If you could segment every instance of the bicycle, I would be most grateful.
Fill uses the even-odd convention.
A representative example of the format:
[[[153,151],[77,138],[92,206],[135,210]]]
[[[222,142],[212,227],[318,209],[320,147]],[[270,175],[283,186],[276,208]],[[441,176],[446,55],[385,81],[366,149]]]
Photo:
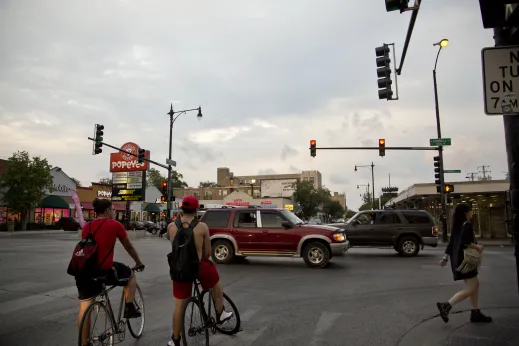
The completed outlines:
[[[223,305],[225,309],[226,301],[231,308],[234,316],[229,320],[219,325],[216,320],[216,304],[212,297],[212,289],[200,291],[199,287],[202,284],[197,280],[195,280],[192,297],[185,301],[182,313],[182,318],[183,324],[181,332],[183,342],[183,346],[187,346],[187,337],[194,337],[197,335],[202,335],[205,339],[206,346],[209,346],[209,330],[211,330],[212,334],[216,334],[217,331],[226,335],[233,335],[240,331],[241,320],[238,310],[230,298],[223,292]],[[193,322],[193,313],[196,307],[199,310],[201,319],[199,322],[199,326],[194,327],[190,325],[189,329],[186,326],[186,322],[185,318],[188,312],[190,304],[193,304],[191,310],[191,322]],[[236,324],[234,327],[228,328],[228,324],[234,317],[236,320]],[[206,311],[204,298],[207,294],[208,298],[207,309]],[[212,315],[212,306],[214,309],[214,318]]]
[[[94,311],[98,314],[103,312],[109,317],[105,323],[104,329],[98,336],[93,336],[91,330],[89,333],[87,344],[94,346],[100,345],[105,346],[111,346],[117,343],[124,341],[126,333],[125,323],[127,324],[130,334],[137,339],[141,337],[143,332],[145,320],[145,312],[144,301],[141,289],[137,284],[136,288],[134,302],[139,308],[141,312],[141,317],[134,319],[123,319],[123,311],[125,303],[124,289],[121,297],[118,315],[118,319],[116,320],[109,296],[109,292],[118,286],[114,285],[107,289],[106,285],[107,277],[98,277],[92,279],[102,284],[102,292],[96,297],[96,301],[88,307],[83,316],[80,325],[78,339],[78,345],[83,346],[82,337],[82,331],[89,323],[91,328],[97,322],[96,318],[92,324],[93,319],[91,315]],[[140,272],[144,269],[144,265],[132,268],[132,272]],[[136,326],[132,326],[133,321],[140,321]],[[117,335],[117,342],[115,341]]]

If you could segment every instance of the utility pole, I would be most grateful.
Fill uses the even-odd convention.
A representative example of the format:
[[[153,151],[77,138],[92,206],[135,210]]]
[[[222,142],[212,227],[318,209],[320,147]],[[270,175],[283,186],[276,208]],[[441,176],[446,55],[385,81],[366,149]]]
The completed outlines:
[[[468,179],[472,182],[474,182],[474,178],[477,173],[475,172],[469,172],[471,173],[467,173],[467,175],[466,179]]]
[[[487,180],[491,177],[487,177],[487,173],[491,173],[491,171],[487,169],[491,166],[486,165],[482,165],[477,167],[478,169],[481,168],[481,172],[483,176],[482,179],[483,180]]]
[[[515,245],[516,272],[519,290],[519,165],[519,136],[516,135],[519,133],[519,113],[512,115],[503,115],[506,148],[507,154],[508,167],[510,182],[510,207],[512,219],[512,232]],[[507,46],[519,44],[519,39],[513,40],[510,36],[510,30],[500,27],[495,27],[494,32],[495,46]]]

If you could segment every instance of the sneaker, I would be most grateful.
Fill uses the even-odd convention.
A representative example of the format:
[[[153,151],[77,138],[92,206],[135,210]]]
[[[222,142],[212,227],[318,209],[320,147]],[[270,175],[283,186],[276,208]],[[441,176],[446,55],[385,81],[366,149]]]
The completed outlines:
[[[452,308],[451,304],[448,302],[442,303],[438,302],[437,305],[438,311],[439,309],[440,316],[445,323],[447,323],[449,320],[448,314]]]
[[[218,324],[222,324],[226,322],[232,318],[233,316],[233,312],[227,312],[224,310],[217,318]]]
[[[477,310],[472,310],[471,313],[470,321],[474,323],[487,323],[492,322],[492,318],[489,316],[484,315],[479,309],[475,309]]]
[[[168,346],[179,346],[181,345],[180,340],[181,342],[181,338],[177,339],[179,340],[174,340],[173,338],[169,341],[168,342]]]
[[[132,302],[130,303],[126,303],[124,311],[124,318],[129,319],[138,318],[142,316],[142,314],[139,308]]]

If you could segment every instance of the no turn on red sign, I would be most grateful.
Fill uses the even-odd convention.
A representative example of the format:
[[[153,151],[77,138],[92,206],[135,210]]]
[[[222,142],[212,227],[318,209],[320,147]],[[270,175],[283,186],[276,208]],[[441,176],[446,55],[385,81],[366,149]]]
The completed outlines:
[[[515,95],[519,95],[519,46],[506,46],[504,47],[490,47],[482,49],[482,63],[484,90],[484,110],[487,115],[499,115],[503,114],[503,107],[513,110],[513,113],[519,113],[519,102]]]

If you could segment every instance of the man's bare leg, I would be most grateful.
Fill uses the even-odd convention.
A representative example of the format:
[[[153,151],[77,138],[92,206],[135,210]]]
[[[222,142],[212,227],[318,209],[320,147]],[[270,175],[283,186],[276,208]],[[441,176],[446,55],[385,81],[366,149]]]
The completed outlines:
[[[180,339],[182,323],[182,311],[184,300],[182,299],[176,299],[175,297],[175,307],[173,315],[173,341],[180,340]]]
[[[90,315],[85,322],[85,323],[84,327],[82,331],[79,331],[80,326],[81,328],[81,323],[83,316],[88,308],[94,303],[94,298],[92,298],[92,299],[80,301],[80,305],[78,317],[78,331],[82,333],[82,343],[83,345],[87,345],[89,332],[90,328]]]
[[[134,300],[136,289],[137,284],[135,275],[133,275],[129,280],[127,285],[123,287],[126,303],[128,303],[135,301]]]
[[[217,322],[222,323],[228,320],[233,316],[233,312],[227,312],[224,310],[223,301],[223,290],[219,281],[212,289],[212,294],[214,302],[215,300],[216,310]]]

